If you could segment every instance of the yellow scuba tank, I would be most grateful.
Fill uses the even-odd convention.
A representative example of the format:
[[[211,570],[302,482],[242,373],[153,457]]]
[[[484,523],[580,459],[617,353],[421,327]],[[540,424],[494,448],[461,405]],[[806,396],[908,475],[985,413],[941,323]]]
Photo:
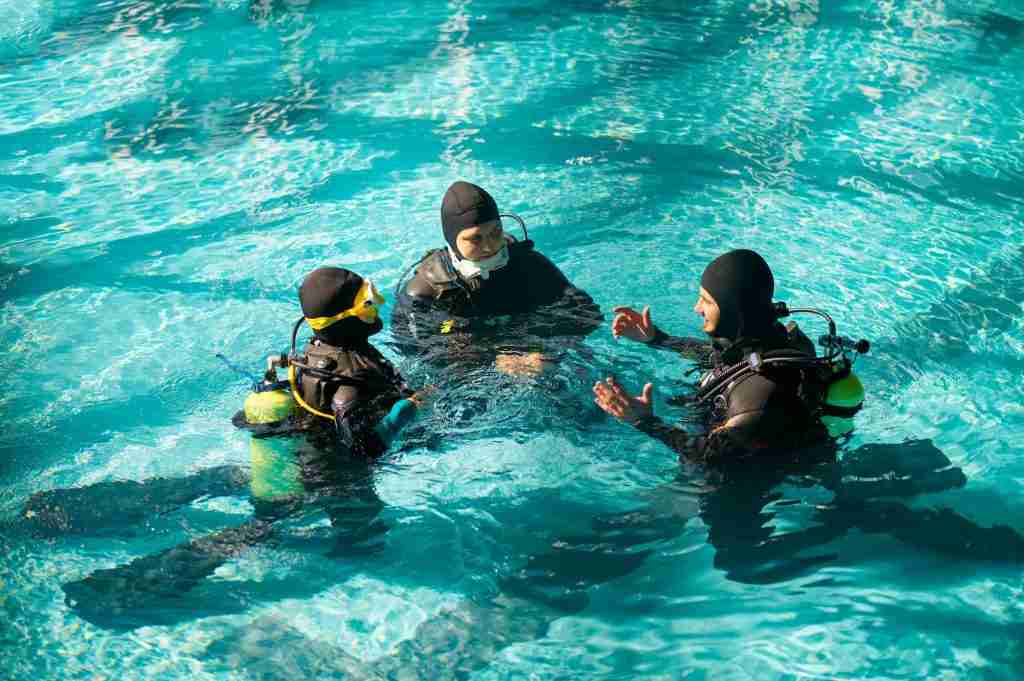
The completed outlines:
[[[850,433],[854,427],[853,417],[862,407],[865,394],[864,388],[858,377],[851,370],[852,362],[847,356],[851,352],[861,355],[869,353],[871,345],[867,339],[855,340],[838,335],[835,321],[827,313],[811,308],[790,309],[784,302],[775,302],[773,306],[779,319],[794,313],[809,313],[824,319],[828,325],[828,333],[819,337],[818,344],[826,349],[826,356],[814,361],[827,363],[830,368],[822,377],[826,384],[824,398],[821,403],[820,419],[827,429],[830,436],[834,438]]]
[[[252,437],[250,441],[251,477],[250,489],[256,499],[268,501],[281,501],[301,494],[303,490],[299,467],[296,461],[294,437],[276,437],[260,438]],[[268,424],[282,421],[296,414],[297,405],[290,391],[283,388],[276,388],[276,367],[281,365],[283,357],[270,357],[268,361],[268,369],[261,387],[270,388],[263,390],[256,389],[246,397],[243,410],[248,424]]]
[[[249,424],[267,424],[282,421],[295,413],[296,403],[289,390],[278,389],[260,392],[254,391],[247,396],[243,409],[246,420]]]
[[[837,437],[848,434],[854,427],[853,417],[862,407],[865,395],[864,387],[858,377],[848,369],[840,371],[841,376],[829,383],[824,401],[823,413],[821,420],[828,430],[830,437]]]

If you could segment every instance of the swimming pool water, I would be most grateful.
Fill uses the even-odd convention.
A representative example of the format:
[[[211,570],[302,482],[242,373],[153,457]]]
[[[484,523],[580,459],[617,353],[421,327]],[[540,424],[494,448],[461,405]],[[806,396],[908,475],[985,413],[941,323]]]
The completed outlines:
[[[819,525],[832,493],[797,476],[762,489],[718,493],[655,440],[600,417],[590,403],[589,380],[613,372],[634,389],[653,376],[661,398],[684,391],[685,364],[595,332],[583,354],[540,381],[514,380],[485,370],[458,381],[386,350],[412,378],[443,384],[434,412],[373,475],[383,531],[369,552],[333,555],[330,522],[316,508],[284,523],[275,542],[257,542],[140,626],[120,627],[69,609],[62,585],[249,520],[254,509],[246,495],[209,496],[106,533],[39,538],[19,530],[20,511],[33,492],[112,481],[180,477],[226,465],[249,466],[249,437],[229,423],[248,388],[214,353],[257,371],[265,355],[286,348],[301,277],[324,263],[349,267],[391,288],[416,257],[440,243],[437,206],[448,183],[465,178],[490,189],[503,209],[522,214],[541,250],[603,306],[650,304],[657,324],[682,336],[700,332],[692,307],[697,279],[708,260],[733,247],[754,247],[773,265],[782,301],[830,310],[845,333],[873,339],[876,349],[857,364],[869,394],[852,446],[929,437],[969,478],[965,487],[902,501],[917,509],[948,507],[981,525],[1004,524],[1023,532],[1024,334],[1024,8],[1016,1],[728,1],[416,2],[284,0],[0,0],[0,276],[4,429],[0,438],[0,674],[9,679],[287,678],[1018,679],[1024,672],[1021,565],[949,555],[859,527],[789,550],[786,540]],[[516,591],[545,588],[557,609]]]

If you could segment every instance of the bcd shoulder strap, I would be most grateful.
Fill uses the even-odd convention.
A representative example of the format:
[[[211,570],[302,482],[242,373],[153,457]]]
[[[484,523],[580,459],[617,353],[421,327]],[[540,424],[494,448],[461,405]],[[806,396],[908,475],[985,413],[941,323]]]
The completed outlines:
[[[446,291],[459,288],[457,281],[457,274],[451,266],[445,249],[436,249],[426,256],[417,270],[417,275],[422,277],[434,290],[437,298]]]

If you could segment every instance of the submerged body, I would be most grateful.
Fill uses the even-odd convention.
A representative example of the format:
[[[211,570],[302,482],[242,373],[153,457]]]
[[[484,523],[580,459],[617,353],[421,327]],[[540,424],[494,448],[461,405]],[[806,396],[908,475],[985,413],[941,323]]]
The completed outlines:
[[[829,377],[813,369],[809,362],[805,368],[763,366],[756,370],[747,370],[753,355],[763,359],[812,360],[816,357],[814,346],[794,323],[786,327],[776,323],[769,332],[756,339],[743,339],[724,347],[717,344],[707,346],[705,361],[712,366],[701,379],[695,401],[701,406],[707,433],[694,437],[679,427],[668,425],[652,413],[636,421],[638,428],[666,443],[681,455],[706,461],[719,461],[751,454],[771,455],[827,442],[830,435],[821,418]],[[651,344],[671,348],[697,348],[696,341],[659,334]]]
[[[305,319],[315,333],[302,353],[293,352],[288,361],[291,381],[278,384],[273,363],[232,423],[252,432],[249,471],[240,466],[225,466],[177,478],[110,482],[73,490],[55,490],[33,496],[23,515],[35,528],[51,533],[85,533],[109,530],[179,508],[207,495],[248,497],[254,509],[252,519],[110,569],[101,569],[63,586],[69,604],[84,618],[106,626],[127,627],[179,619],[183,615],[172,607],[163,612],[158,606],[194,588],[228,560],[274,535],[276,523],[311,506],[323,510],[330,520],[335,542],[332,554],[356,555],[375,549],[366,543],[386,531],[376,519],[383,506],[374,489],[372,460],[382,455],[401,428],[411,420],[421,403],[389,361],[368,342],[382,328],[375,309],[383,301],[369,281],[341,268],[321,268],[308,275],[299,292]],[[111,497],[116,504],[96,503]]]

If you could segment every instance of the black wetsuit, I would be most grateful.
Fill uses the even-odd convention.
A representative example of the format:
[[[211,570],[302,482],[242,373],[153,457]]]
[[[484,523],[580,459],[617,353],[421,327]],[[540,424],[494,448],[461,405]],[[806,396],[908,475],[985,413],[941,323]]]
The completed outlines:
[[[599,327],[603,319],[599,308],[587,293],[572,285],[560,270],[546,257],[534,249],[531,240],[509,243],[509,260],[505,266],[491,272],[487,280],[477,277],[467,280],[454,269],[448,249],[438,249],[428,254],[419,264],[413,277],[399,294],[392,316],[392,331],[398,341],[406,348],[422,352],[443,349],[449,359],[470,359],[475,356],[484,359],[497,343],[534,349],[545,349],[539,339],[561,336],[585,336]],[[490,348],[479,344],[485,338],[491,339]]]
[[[703,404],[708,433],[696,437],[679,427],[671,426],[656,417],[645,418],[637,425],[640,429],[663,441],[682,456],[708,461],[721,461],[752,454],[770,454],[793,451],[828,439],[827,430],[821,422],[818,411],[826,386],[815,371],[794,368],[766,369],[759,372],[745,372],[722,385],[716,396]],[[736,367],[747,361],[751,353],[785,353],[794,357],[815,357],[814,345],[792,322],[787,328],[777,323],[760,339],[740,339],[725,346],[669,336],[659,331],[650,345],[677,351],[709,369],[700,382],[698,399]]]
[[[388,445],[375,429],[398,400],[409,397],[413,392],[390,362],[368,342],[356,342],[343,347],[333,346],[314,336],[307,345],[295,365],[308,367],[298,369],[298,383],[302,398],[312,408],[335,417],[334,422],[300,408],[297,416],[285,422],[253,425],[246,423],[244,412],[238,412],[233,419],[234,425],[253,431],[253,437],[267,437],[305,432],[319,450],[336,453],[339,447],[345,452],[359,458],[376,458],[384,453]]]
[[[385,452],[387,445],[375,429],[396,402],[413,394],[392,364],[368,342],[342,347],[333,346],[314,337],[303,351],[304,361],[315,370],[301,370],[299,381],[303,398],[312,408],[335,415],[335,427],[338,444],[355,456],[376,458]],[[327,423],[326,419],[306,413],[306,417]]]

